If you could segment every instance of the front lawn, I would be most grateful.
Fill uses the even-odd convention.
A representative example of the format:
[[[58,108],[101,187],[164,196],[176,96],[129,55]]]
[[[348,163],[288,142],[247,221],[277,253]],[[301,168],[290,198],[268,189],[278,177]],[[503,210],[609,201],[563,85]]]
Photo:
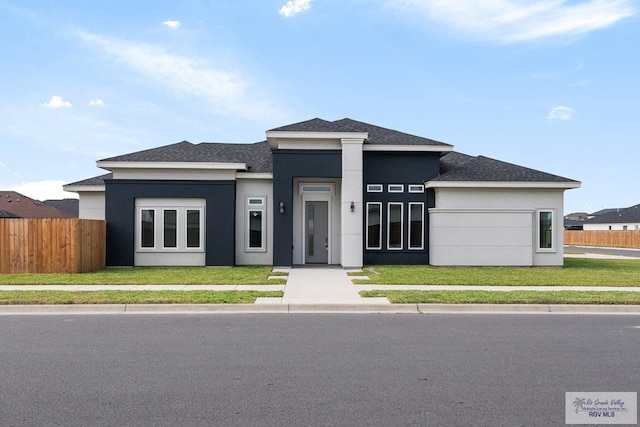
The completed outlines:
[[[253,304],[257,297],[282,297],[283,292],[279,291],[72,291],[0,291],[0,305],[71,304]]]
[[[198,284],[213,285],[224,284],[228,285],[245,284],[251,285],[268,284],[282,284],[286,282],[286,278],[273,280],[268,280],[268,276],[281,274],[272,272],[272,268],[268,266],[251,266],[249,267],[222,267],[218,268],[196,267],[174,267],[170,268],[152,267],[113,268],[91,273],[63,274],[0,274],[0,285],[157,285],[179,285]]]
[[[395,284],[460,285],[541,286],[554,286],[558,285],[575,286],[640,286],[640,260],[625,260],[566,258],[564,267],[447,267],[392,265],[365,267],[362,272],[371,280],[354,280],[354,283],[365,284]]]
[[[575,291],[510,291],[506,292],[500,291],[449,291],[383,290],[381,291],[363,291],[359,294],[364,297],[387,297],[391,303],[429,303],[452,304],[608,304],[636,305],[640,303],[640,292],[611,291],[593,291],[589,292]]]

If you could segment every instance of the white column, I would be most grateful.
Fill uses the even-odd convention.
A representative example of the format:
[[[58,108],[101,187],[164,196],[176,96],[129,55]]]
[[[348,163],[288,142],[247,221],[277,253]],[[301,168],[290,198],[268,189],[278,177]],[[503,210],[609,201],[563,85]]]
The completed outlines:
[[[363,178],[363,155],[362,148],[364,139],[341,139],[342,149],[342,175],[341,198],[341,263],[343,267],[350,267],[361,268],[363,264]]]

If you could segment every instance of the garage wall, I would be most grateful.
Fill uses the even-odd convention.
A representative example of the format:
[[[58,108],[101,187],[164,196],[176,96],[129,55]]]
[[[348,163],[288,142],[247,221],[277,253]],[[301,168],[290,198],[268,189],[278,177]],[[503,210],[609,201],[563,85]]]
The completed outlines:
[[[563,265],[563,189],[501,188],[435,188],[436,208],[430,210],[430,263],[434,265],[512,265],[557,266]],[[555,238],[553,250],[537,251],[537,217],[536,213],[538,209],[553,210],[555,217],[554,228]]]

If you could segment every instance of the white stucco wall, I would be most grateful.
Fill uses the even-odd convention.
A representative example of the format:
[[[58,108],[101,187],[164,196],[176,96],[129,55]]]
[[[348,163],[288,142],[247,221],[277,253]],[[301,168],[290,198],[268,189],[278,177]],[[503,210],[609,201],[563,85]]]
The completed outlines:
[[[341,194],[341,259],[340,263],[343,267],[358,268],[363,267],[363,246],[364,242],[363,233],[363,159],[362,151],[363,145],[363,139],[342,139],[342,171]],[[352,203],[354,208],[352,213],[351,207]]]
[[[563,266],[563,189],[461,188],[436,188],[436,208],[430,210],[430,263],[434,265],[486,266],[495,265],[549,266]],[[537,250],[538,231],[536,214],[538,210],[552,210],[554,214],[554,249]]]
[[[103,192],[78,192],[79,196],[79,218],[86,219],[105,220],[105,193]]]
[[[235,257],[237,265],[272,265],[273,261],[273,187],[272,180],[256,179],[239,179],[236,183],[236,218],[235,222],[236,226],[235,237]],[[266,230],[262,230],[265,235],[265,250],[248,249],[248,198],[263,198],[265,202],[264,206],[250,208],[262,210],[265,220]]]

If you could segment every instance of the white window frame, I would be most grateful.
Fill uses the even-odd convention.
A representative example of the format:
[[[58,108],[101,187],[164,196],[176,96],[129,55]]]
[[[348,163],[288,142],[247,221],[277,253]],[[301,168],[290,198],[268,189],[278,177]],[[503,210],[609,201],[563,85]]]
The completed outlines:
[[[266,197],[262,196],[252,196],[247,197],[245,210],[246,214],[245,241],[245,252],[247,253],[266,252],[267,214],[266,205]],[[252,212],[261,212],[261,243],[260,247],[251,247],[251,218]]]
[[[205,251],[205,226],[206,222],[205,213],[205,199],[140,199],[136,201],[136,244],[136,252],[153,253],[200,253]],[[176,247],[164,247],[164,211],[176,210]],[[154,211],[154,247],[142,247],[142,212],[147,210]],[[199,211],[199,247],[187,247],[187,211]]]
[[[367,250],[382,250],[383,220],[383,213],[382,202],[366,202],[366,223],[365,242],[366,246],[365,246]],[[380,230],[378,240],[378,246],[369,246],[369,205],[378,205],[379,209],[380,218],[379,219],[379,224]]]
[[[402,251],[404,247],[404,202],[388,202],[387,205],[387,250],[392,251]],[[391,222],[391,215],[390,211],[392,206],[397,206],[398,204],[400,207],[400,247],[396,248],[390,247],[390,239],[391,235],[390,230]]]
[[[408,237],[408,250],[424,250],[425,219],[424,202],[409,202],[408,225],[409,232]],[[421,241],[421,245],[418,247],[411,247],[412,224],[411,217],[412,206],[417,205],[421,207],[421,227],[420,231]]]
[[[370,193],[382,193],[384,188],[385,187],[381,184],[367,184],[367,192]]]
[[[408,192],[411,193],[424,193],[424,185],[420,184],[409,184],[408,187]]]
[[[556,217],[556,209],[537,209],[536,212],[536,252],[545,253],[551,253],[556,252],[556,240],[557,236]],[[551,248],[545,248],[541,247],[541,215],[545,213],[551,213]]]
[[[404,184],[388,184],[388,185],[387,189],[388,193],[404,193]]]

